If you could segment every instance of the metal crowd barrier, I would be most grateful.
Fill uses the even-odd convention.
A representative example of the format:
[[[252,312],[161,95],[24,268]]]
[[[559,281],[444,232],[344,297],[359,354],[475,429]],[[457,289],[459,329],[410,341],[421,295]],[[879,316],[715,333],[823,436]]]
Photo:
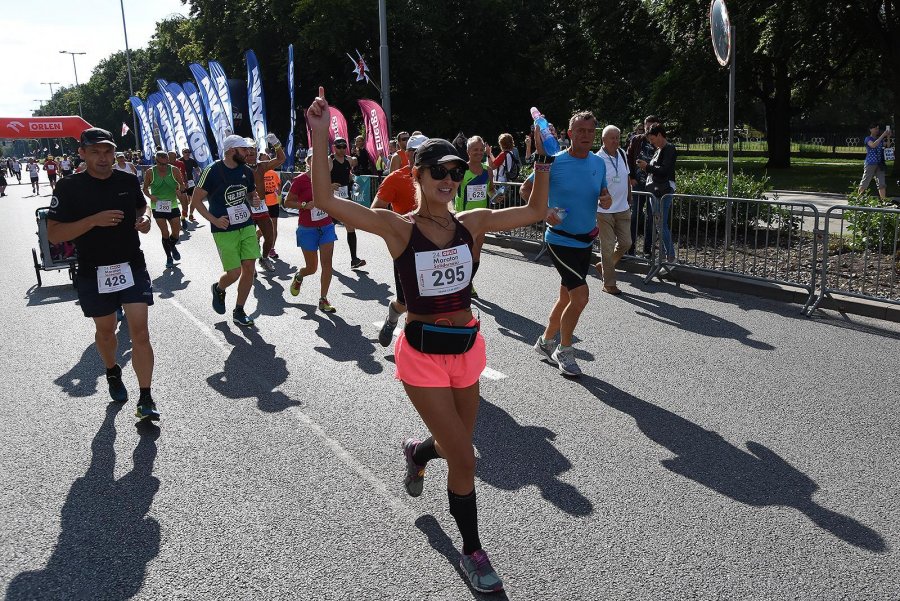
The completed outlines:
[[[670,194],[653,200],[655,229],[654,260],[646,281],[677,268],[688,268],[700,271],[733,274],[747,279],[791,285],[805,289],[809,294],[804,310],[813,302],[816,290],[819,247],[817,239],[820,217],[819,209],[811,203],[771,200]],[[666,219],[674,249],[672,254],[666,251],[663,238],[663,209],[667,210]]]
[[[900,208],[880,208],[843,205],[829,208],[825,213],[824,249],[822,263],[819,295],[808,311],[809,316],[817,309],[825,297],[831,298],[832,292],[854,297],[900,304],[900,254],[897,247],[900,242]]]

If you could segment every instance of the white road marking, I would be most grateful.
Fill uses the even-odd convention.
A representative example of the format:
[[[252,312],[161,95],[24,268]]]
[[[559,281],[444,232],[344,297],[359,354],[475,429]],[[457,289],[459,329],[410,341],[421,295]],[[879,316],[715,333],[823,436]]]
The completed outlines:
[[[373,472],[360,462],[336,440],[330,437],[325,431],[323,427],[298,407],[293,407],[289,410],[299,421],[298,429],[304,426],[315,434],[334,454],[340,461],[372,487],[394,511],[408,521],[413,522],[420,516],[400,500],[396,495],[392,494],[385,483]],[[167,299],[186,316],[208,338],[226,355],[230,354],[231,348],[224,340],[220,339],[212,329],[196,317],[175,299]],[[254,374],[250,375],[264,388],[270,385],[262,379],[262,374]],[[397,452],[399,464],[402,460],[398,444]]]
[[[481,372],[481,377],[491,380],[499,380],[507,378],[508,376],[504,374],[489,367],[485,367],[482,373]]]

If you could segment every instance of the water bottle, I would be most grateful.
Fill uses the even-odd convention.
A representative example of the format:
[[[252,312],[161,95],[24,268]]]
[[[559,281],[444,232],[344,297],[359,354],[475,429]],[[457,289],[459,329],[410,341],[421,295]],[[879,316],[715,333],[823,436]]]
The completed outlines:
[[[549,128],[549,124],[545,118],[536,107],[531,107],[531,115],[535,123],[539,127],[544,149],[544,153],[549,156],[557,154],[560,150],[559,145],[555,137]]]
[[[560,207],[555,208],[555,210],[557,216],[560,220],[564,220],[566,217],[567,213],[567,209]]]

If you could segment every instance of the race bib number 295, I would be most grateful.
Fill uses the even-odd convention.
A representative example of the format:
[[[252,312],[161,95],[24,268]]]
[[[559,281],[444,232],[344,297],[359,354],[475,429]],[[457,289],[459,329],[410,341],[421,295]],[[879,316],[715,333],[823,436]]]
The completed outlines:
[[[420,296],[436,296],[453,293],[463,289],[468,285],[471,278],[472,268],[472,256],[469,247],[464,244],[452,248],[429,251],[415,252],[415,258],[418,284]]]

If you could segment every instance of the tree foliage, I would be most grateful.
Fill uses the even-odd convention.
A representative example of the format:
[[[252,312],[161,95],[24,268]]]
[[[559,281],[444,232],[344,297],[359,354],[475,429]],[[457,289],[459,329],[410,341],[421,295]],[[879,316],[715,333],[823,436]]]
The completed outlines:
[[[393,129],[421,129],[430,135],[452,137],[460,130],[494,140],[500,132],[511,131],[519,140],[529,125],[528,108],[534,104],[559,125],[576,109],[592,109],[602,123],[615,123],[625,130],[648,113],[661,114],[676,135],[688,139],[710,127],[723,127],[727,120],[727,72],[714,61],[710,43],[707,0],[644,0],[640,2],[537,0],[448,0],[438,3],[392,0],[387,3]],[[142,97],[156,90],[156,78],[182,82],[189,79],[188,63],[218,60],[232,79],[246,80],[244,52],[252,47],[260,61],[270,128],[283,137],[288,126],[287,45],[295,44],[297,109],[307,105],[322,84],[331,102],[345,113],[354,132],[361,128],[356,99],[380,97],[372,85],[355,81],[347,54],[359,50],[368,61],[372,79],[380,85],[378,3],[343,0],[184,0],[190,8],[190,18],[172,17],[159,22],[149,47],[132,51],[135,92]],[[750,0],[729,3],[731,18],[737,28],[738,120],[768,133],[771,165],[787,165],[791,128],[815,115],[826,118],[829,106],[847,106],[855,96],[847,82],[860,81],[860,64],[874,63],[885,78],[886,104],[896,106],[900,97],[900,51],[895,0],[860,0],[859,4],[827,0]],[[124,54],[119,52],[102,61],[80,91],[86,120],[117,131],[120,122],[131,123]],[[76,89],[60,88],[43,112],[72,114],[77,107]],[[295,135],[303,137],[302,121]]]

